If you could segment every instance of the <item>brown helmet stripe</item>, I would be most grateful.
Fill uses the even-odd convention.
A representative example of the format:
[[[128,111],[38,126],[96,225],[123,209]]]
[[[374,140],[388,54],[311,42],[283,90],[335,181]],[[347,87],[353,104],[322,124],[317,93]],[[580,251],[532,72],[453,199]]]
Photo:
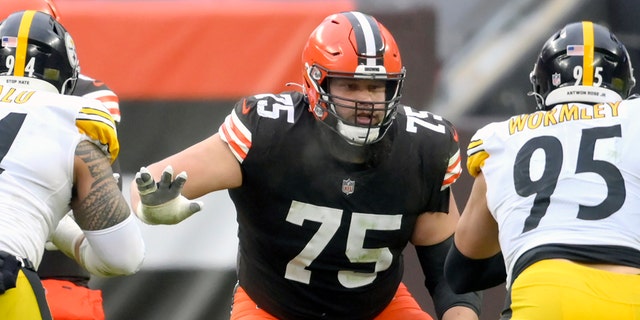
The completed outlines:
[[[370,16],[357,12],[348,12],[343,14],[345,14],[352,26],[356,40],[359,64],[372,66],[375,65],[384,65],[383,56],[383,52],[384,48],[379,27],[376,21]]]

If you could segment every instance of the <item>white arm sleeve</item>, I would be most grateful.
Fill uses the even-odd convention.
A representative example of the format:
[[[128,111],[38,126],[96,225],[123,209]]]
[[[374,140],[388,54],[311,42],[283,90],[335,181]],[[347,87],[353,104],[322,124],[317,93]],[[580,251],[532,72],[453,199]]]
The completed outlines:
[[[59,222],[50,240],[45,245],[45,249],[50,250],[59,250],[63,252],[68,256],[75,259],[75,249],[78,243],[84,238],[84,234],[71,215],[67,213]]]
[[[145,251],[145,245],[136,219],[132,213],[129,217],[120,223],[106,229],[89,231],[83,230],[85,237],[80,245],[77,260],[83,267],[93,274],[107,277],[133,274],[139,270],[144,259]]]

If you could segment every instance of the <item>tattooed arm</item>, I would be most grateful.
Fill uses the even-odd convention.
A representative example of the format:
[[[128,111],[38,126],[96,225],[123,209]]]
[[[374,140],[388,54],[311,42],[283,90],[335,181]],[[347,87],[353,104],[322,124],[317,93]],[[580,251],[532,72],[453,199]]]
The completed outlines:
[[[56,246],[93,274],[104,276],[111,276],[132,274],[138,270],[144,258],[144,243],[136,220],[131,214],[130,208],[118,187],[117,183],[113,176],[109,160],[92,142],[83,141],[78,144],[75,154],[74,175],[74,186],[71,204],[76,222],[69,218],[63,219],[60,223],[52,240]]]
[[[113,175],[109,159],[95,145],[88,141],[81,141],[76,149],[75,163],[74,168],[75,180],[71,205],[77,223],[84,230],[96,230],[108,228],[125,220],[131,213],[129,206],[118,187]]]

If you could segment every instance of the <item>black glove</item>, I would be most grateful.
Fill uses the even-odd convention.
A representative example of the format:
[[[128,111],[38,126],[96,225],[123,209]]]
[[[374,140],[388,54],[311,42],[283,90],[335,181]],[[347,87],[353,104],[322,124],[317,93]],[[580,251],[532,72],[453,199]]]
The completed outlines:
[[[20,262],[14,256],[9,254],[5,252],[0,251],[0,294],[2,294],[7,290],[15,288],[17,276],[21,266]]]

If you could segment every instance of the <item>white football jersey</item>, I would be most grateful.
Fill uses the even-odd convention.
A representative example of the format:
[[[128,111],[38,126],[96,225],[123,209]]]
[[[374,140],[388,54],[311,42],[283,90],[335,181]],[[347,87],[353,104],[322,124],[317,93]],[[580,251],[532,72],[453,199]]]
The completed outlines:
[[[90,99],[62,95],[44,90],[21,86],[17,82],[4,79],[0,84],[0,249],[19,257],[31,260],[37,268],[44,250],[45,243],[56,227],[59,221],[70,209],[74,172],[74,157],[77,144],[83,140],[89,140],[97,145],[114,161],[117,156],[119,148],[114,122],[108,111],[100,102]]]
[[[640,99],[592,105],[571,103],[557,106],[551,110],[515,116],[506,121],[489,124],[476,132],[468,147],[468,170],[473,177],[481,170],[486,177],[488,206],[499,227],[499,239],[508,274],[507,285],[511,283],[514,265],[523,252],[545,244],[611,245],[640,249],[640,132]]]

